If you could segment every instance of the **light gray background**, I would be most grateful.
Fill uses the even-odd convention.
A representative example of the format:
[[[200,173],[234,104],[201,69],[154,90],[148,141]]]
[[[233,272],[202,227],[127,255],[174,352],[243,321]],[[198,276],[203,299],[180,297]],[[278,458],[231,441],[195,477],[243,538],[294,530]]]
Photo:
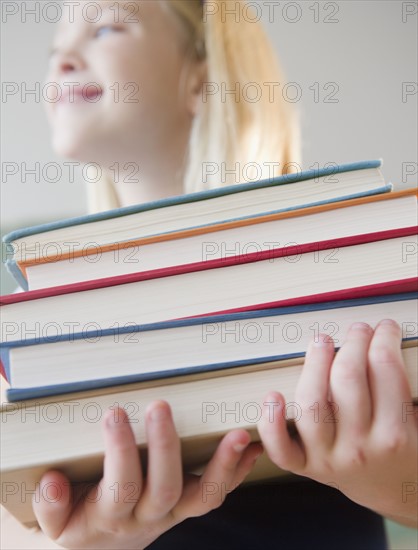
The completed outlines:
[[[405,163],[417,163],[417,95],[408,97],[406,102],[402,102],[402,83],[417,82],[417,15],[405,16],[405,12],[412,10],[416,2],[387,1],[287,2],[260,0],[249,3],[257,6],[283,64],[287,82],[296,82],[303,95],[297,104],[302,116],[303,167],[307,168],[315,163],[335,162],[339,163],[372,158],[383,158],[385,178],[400,187],[416,185],[417,176],[404,176]],[[62,159],[56,158],[50,147],[48,126],[42,105],[30,95],[24,103],[18,94],[4,99],[1,105],[2,168],[4,172],[7,163],[16,162],[20,171],[13,177],[2,175],[1,192],[1,229],[3,234],[15,228],[85,213],[86,207],[83,184],[79,175],[76,182],[67,181],[68,169],[63,166],[63,176],[57,183],[35,182],[33,175],[28,175],[26,184],[22,182],[22,162],[32,169],[38,161],[41,167],[53,162],[63,163]],[[20,13],[5,20],[5,12],[2,18],[2,83],[15,82],[21,91],[24,85],[32,89],[37,81],[42,83],[46,70],[48,52],[55,26],[41,17],[39,24],[31,14],[23,21],[23,4],[33,8],[36,2],[17,2]],[[326,103],[326,97],[335,87],[324,88],[329,82],[338,85],[337,103]],[[6,274],[2,279],[2,294],[13,289],[13,281]],[[317,86],[320,92],[319,101],[315,102],[312,86]]]

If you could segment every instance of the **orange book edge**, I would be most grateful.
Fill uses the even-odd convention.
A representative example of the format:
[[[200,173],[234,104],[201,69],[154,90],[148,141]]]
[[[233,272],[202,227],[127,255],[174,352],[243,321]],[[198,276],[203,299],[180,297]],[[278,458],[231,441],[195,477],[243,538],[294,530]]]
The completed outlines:
[[[210,225],[197,227],[184,230],[145,237],[123,242],[109,244],[76,251],[61,253],[58,258],[56,255],[33,259],[16,263],[27,280],[26,268],[35,265],[49,263],[53,263],[79,257],[85,257],[99,253],[126,249],[134,246],[151,244],[152,243],[179,239],[243,226],[252,225],[283,219],[301,216],[305,216],[325,211],[374,202],[397,199],[406,196],[418,196],[418,189],[413,188],[403,190],[357,198],[299,209],[236,220]]]

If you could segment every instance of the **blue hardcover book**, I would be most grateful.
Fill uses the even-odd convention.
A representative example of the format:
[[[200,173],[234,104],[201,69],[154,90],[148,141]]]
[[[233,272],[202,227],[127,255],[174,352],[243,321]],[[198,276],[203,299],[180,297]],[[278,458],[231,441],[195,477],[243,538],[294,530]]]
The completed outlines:
[[[95,330],[0,343],[0,355],[11,387],[7,393],[8,401],[14,401],[107,387],[136,382],[226,369],[304,356],[311,338],[325,332],[333,338],[336,349],[340,346],[351,323],[363,320],[374,327],[381,319],[391,317],[401,325],[403,340],[417,339],[417,314],[418,292],[405,293],[297,306],[184,319],[158,323]]]
[[[312,169],[265,180],[221,187],[212,189],[88,215],[66,219],[13,231],[2,237],[7,246],[6,267],[24,290],[28,290],[27,281],[18,266],[32,260],[41,261],[46,258],[61,255],[65,252],[76,254],[93,242],[99,247],[192,229],[211,227],[217,224],[263,216],[270,214],[289,211],[390,192],[393,188],[392,184],[386,184],[380,171],[381,159],[338,165],[333,163],[321,169]]]

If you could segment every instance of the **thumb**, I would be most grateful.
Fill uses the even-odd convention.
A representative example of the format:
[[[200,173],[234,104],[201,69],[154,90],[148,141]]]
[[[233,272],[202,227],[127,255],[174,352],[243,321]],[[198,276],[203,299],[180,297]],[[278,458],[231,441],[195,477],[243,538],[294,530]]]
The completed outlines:
[[[41,529],[47,536],[53,540],[57,539],[65,528],[72,511],[71,485],[65,475],[58,471],[51,470],[44,475],[38,485],[32,501],[34,512]]]

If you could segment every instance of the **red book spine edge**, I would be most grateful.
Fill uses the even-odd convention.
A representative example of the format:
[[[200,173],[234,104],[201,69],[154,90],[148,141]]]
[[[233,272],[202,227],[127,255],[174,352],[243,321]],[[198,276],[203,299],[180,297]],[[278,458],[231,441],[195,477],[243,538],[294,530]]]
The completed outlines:
[[[361,298],[365,298],[392,294],[414,292],[418,291],[418,278],[414,277],[407,279],[402,279],[388,282],[378,283],[323,293],[264,303],[251,306],[218,311],[205,314],[181,318],[182,319],[201,317],[212,315],[235,313],[239,312],[282,307],[288,307],[333,301],[338,301]]]
[[[8,381],[5,370],[4,366],[1,360],[0,361],[0,374],[8,383]]]

